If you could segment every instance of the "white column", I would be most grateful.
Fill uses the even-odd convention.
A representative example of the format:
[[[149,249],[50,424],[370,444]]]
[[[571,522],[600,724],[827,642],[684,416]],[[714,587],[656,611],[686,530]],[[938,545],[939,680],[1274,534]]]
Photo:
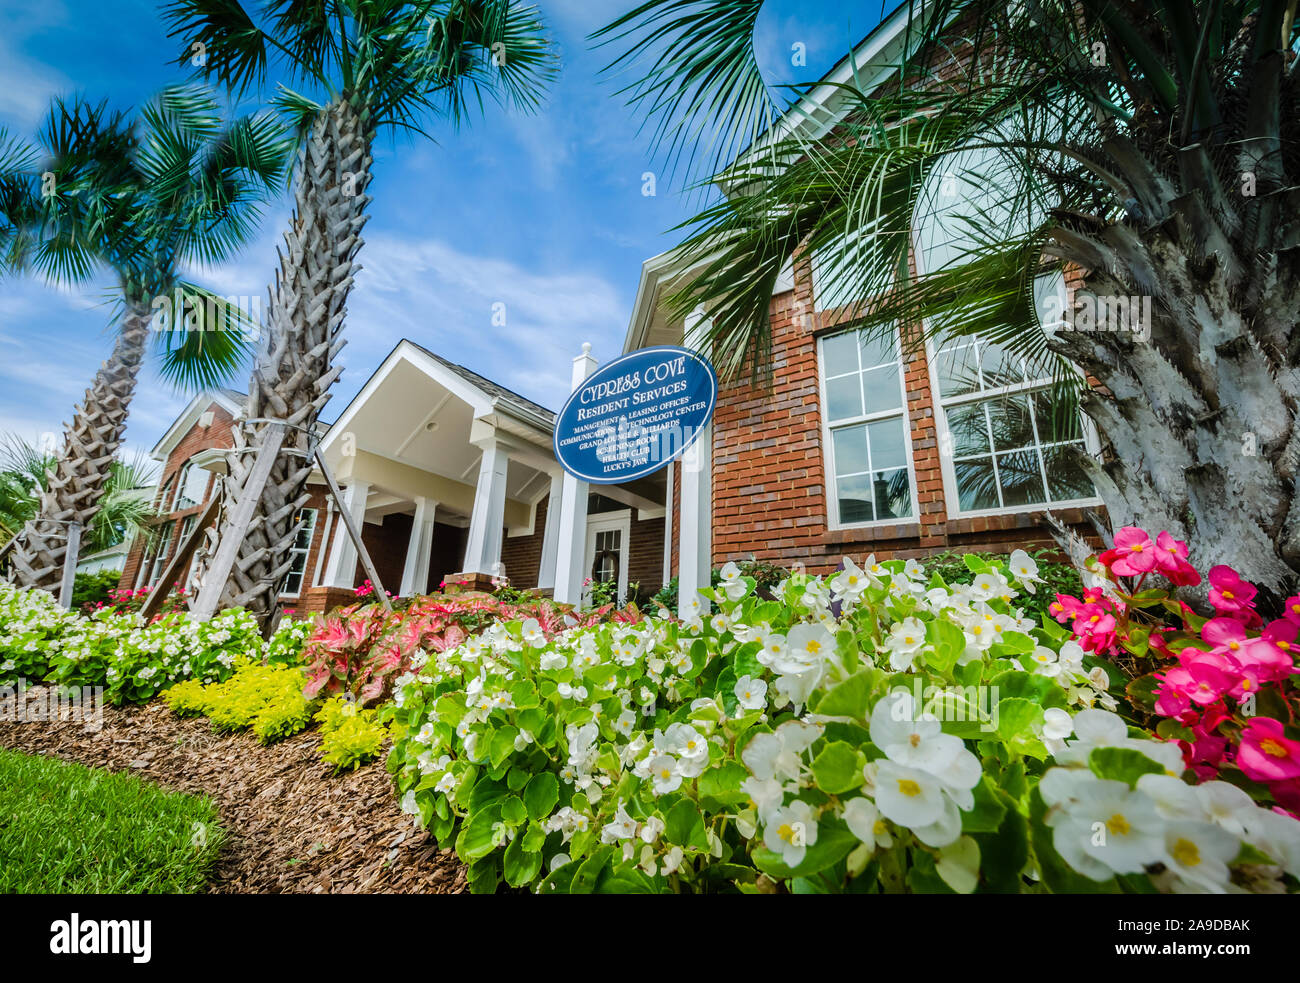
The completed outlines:
[[[710,586],[712,567],[711,535],[712,475],[712,423],[706,426],[680,460],[679,561],[679,579],[678,583],[679,617],[689,617],[691,604],[700,589]],[[710,325],[698,309],[686,318],[684,346],[701,351],[704,334]],[[709,610],[709,603],[701,598],[701,614]]]
[[[671,565],[674,516],[674,483],[675,463],[670,461],[666,468],[666,481],[663,554],[663,566],[662,585],[667,586],[672,577],[672,570]]]
[[[586,579],[585,562],[589,485],[566,472],[562,480],[560,519],[558,530],[554,600],[561,603],[577,604],[581,601],[582,583]],[[576,390],[597,369],[597,362],[591,354],[591,343],[583,343],[581,354],[572,361],[571,389]]]
[[[437,502],[418,495],[415,499],[415,512],[403,572],[400,596],[410,597],[427,591],[427,582],[434,531],[434,519]]]
[[[500,559],[503,535],[507,472],[509,460],[507,452],[493,438],[481,442],[482,453],[462,572],[498,576],[500,572]]]
[[[333,536],[333,545],[326,571],[324,586],[352,588],[354,584],[358,554],[340,515]],[[370,487],[368,482],[352,479],[343,488],[344,506],[353,519],[358,531],[363,528],[366,505]]]
[[[563,497],[564,477],[564,470],[557,470],[550,475],[550,490],[547,502],[547,509],[537,587],[541,589],[554,588],[556,581],[556,565]]]

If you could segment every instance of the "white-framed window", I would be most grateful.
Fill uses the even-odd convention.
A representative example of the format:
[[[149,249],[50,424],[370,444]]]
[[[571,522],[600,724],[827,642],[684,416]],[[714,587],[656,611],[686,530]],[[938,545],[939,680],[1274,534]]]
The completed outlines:
[[[176,494],[171,511],[179,511],[191,508],[202,503],[207,489],[209,474],[206,470],[197,466],[191,459],[182,466],[176,485]]]
[[[157,538],[151,547],[149,557],[146,562],[147,574],[146,586],[152,588],[156,586],[163,573],[170,551],[170,547],[176,528],[175,520],[163,523]]]
[[[984,514],[1096,503],[1096,492],[1086,475],[1071,459],[1075,449],[1091,452],[1095,443],[1079,413],[1052,406],[1049,390],[1052,379],[1035,374],[1024,360],[994,342],[960,337],[932,346],[931,375],[938,411],[939,435],[949,515]]]
[[[300,594],[303,585],[307,559],[314,532],[314,528],[317,516],[317,509],[306,508],[299,511],[294,521],[299,524],[298,531],[290,551],[292,560],[292,564],[287,574],[281,593],[285,595],[296,596]]]
[[[901,354],[897,333],[871,340],[867,332],[855,328],[821,337],[818,342],[829,522],[831,529],[913,519],[916,514],[912,460]]]

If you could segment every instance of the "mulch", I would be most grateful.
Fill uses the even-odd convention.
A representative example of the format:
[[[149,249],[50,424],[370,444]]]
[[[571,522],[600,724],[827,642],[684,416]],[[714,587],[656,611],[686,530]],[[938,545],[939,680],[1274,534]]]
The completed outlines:
[[[89,732],[80,721],[0,722],[0,747],[35,754],[44,754],[111,771],[128,771],[169,789],[211,796],[227,835],[208,888],[214,893],[460,893],[468,890],[464,868],[451,850],[442,848],[401,811],[383,759],[336,778],[319,756],[320,737],[312,730],[265,747],[250,733],[215,735],[207,719],[180,719],[158,701],[142,707],[103,707],[103,729]]]

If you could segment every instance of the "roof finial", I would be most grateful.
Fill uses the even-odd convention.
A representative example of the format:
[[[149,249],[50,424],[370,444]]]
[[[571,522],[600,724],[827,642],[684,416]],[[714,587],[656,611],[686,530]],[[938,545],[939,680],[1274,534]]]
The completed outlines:
[[[592,344],[589,342],[583,342],[581,347],[582,353],[585,356],[590,355],[592,348]]]

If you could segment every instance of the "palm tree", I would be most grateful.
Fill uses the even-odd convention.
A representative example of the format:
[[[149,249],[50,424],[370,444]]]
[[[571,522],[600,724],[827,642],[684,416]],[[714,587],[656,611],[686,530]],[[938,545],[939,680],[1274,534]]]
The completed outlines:
[[[602,30],[600,40],[625,47],[615,65],[647,65],[628,91],[657,124],[659,148],[693,161],[713,178],[719,147],[743,151],[717,178],[728,193],[689,222],[680,254],[694,281],[672,299],[679,313],[702,303],[711,319],[712,354],[723,373],[764,379],[770,364],[769,303],[777,276],[792,259],[816,255],[843,316],[859,318],[870,333],[903,323],[913,338],[975,336],[998,344],[1057,378],[1057,397],[1078,400],[1105,441],[1101,460],[1075,450],[1070,456],[1104,500],[1112,526],[1135,524],[1193,537],[1201,555],[1232,564],[1248,578],[1279,590],[1300,576],[1300,506],[1294,488],[1300,456],[1300,248],[1300,72],[1295,0],[941,0],[907,5],[906,48],[885,85],[864,81],[865,67],[836,90],[838,118],[818,140],[768,127],[780,107],[758,72],[751,41],[762,0],[651,0]],[[961,245],[934,267],[910,276],[915,217],[940,212]],[[1045,320],[1034,298],[1045,277],[1074,277],[1065,317]],[[1082,316],[1132,297],[1151,299],[1149,325],[1110,318],[1102,331]],[[955,213],[938,198],[964,183],[979,189],[967,211]],[[831,123],[802,103],[811,125]],[[721,134],[703,150],[702,133]]]
[[[555,69],[533,8],[502,0],[399,2],[392,0],[324,0],[315,4],[267,0],[253,13],[237,0],[173,0],[164,7],[171,34],[183,43],[182,64],[202,52],[200,71],[241,92],[261,80],[272,60],[295,82],[319,90],[321,100],[283,87],[275,103],[292,119],[302,141],[295,181],[294,210],[270,296],[269,330],[255,360],[243,428],[238,428],[216,532],[209,538],[209,549],[230,533],[230,519],[246,494],[249,475],[272,418],[290,425],[283,448],[261,495],[252,526],[241,536],[239,553],[222,603],[249,609],[265,624],[273,617],[277,588],[290,566],[296,514],[304,503],[318,417],[342,368],[333,364],[344,342],[342,331],[369,201],[373,143],[379,130],[388,126],[419,132],[426,117],[445,117],[458,124],[488,95],[525,110],[533,110]]]
[[[86,552],[98,552],[119,544],[144,529],[154,514],[148,495],[140,493],[156,480],[156,468],[141,454],[129,459],[112,461],[98,509],[87,530],[84,542]],[[0,440],[0,547],[38,515],[42,494],[48,485],[48,475],[57,468],[57,457],[11,434]]]
[[[20,584],[51,589],[59,582],[69,521],[88,527],[94,522],[121,439],[150,334],[155,334],[164,377],[182,387],[202,387],[223,380],[245,358],[247,318],[239,308],[182,276],[186,262],[220,262],[249,237],[259,216],[258,204],[277,184],[289,147],[277,122],[268,115],[238,119],[224,128],[211,94],[191,87],[170,87],[144,106],[137,120],[83,100],[55,101],[42,135],[40,151],[0,134],[0,269],[34,271],[53,281],[84,282],[106,267],[116,278],[120,305],[115,346],[77,408],[41,497],[40,508],[12,550],[12,566]]]

